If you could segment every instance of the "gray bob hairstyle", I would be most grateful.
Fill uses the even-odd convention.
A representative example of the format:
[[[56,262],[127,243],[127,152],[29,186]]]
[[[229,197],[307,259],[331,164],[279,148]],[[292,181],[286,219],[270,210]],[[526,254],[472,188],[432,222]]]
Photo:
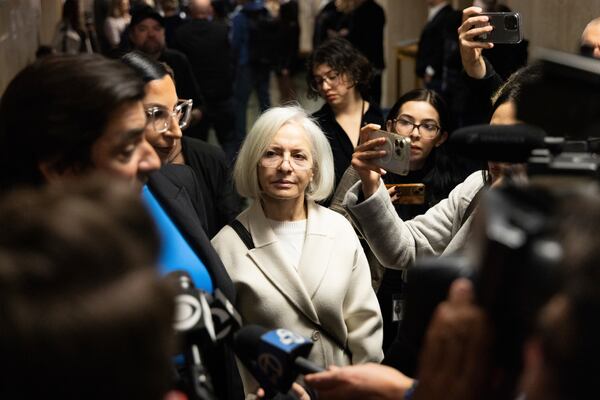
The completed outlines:
[[[301,127],[309,138],[313,161],[313,178],[306,191],[306,198],[317,201],[327,199],[333,191],[334,181],[334,172],[332,152],[328,141],[321,129],[307,114],[302,108],[296,105],[280,107],[273,107],[262,114],[255,123],[244,141],[235,164],[233,174],[234,182],[238,192],[241,196],[257,200],[260,196],[261,190],[258,179],[257,169],[261,158],[277,133],[285,124],[295,124]]]

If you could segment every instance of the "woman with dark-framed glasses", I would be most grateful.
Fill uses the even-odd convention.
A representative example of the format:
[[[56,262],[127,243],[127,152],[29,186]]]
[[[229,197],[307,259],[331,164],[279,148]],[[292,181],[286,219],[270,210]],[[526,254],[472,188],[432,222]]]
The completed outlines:
[[[312,115],[317,121],[326,135],[334,155],[335,177],[336,187],[344,173],[350,165],[354,149],[358,143],[360,128],[367,123],[383,124],[383,115],[378,106],[369,102],[369,84],[372,74],[372,68],[367,59],[347,41],[340,38],[327,40],[314,51],[307,62],[308,70],[307,78],[308,88],[308,96],[315,99],[319,97],[324,98],[325,102],[321,109]],[[325,200],[323,204],[328,205],[330,200]]]
[[[238,291],[236,306],[245,324],[258,324],[268,329],[285,328],[315,341],[308,358],[323,367],[381,361],[382,322],[378,304],[370,284],[368,264],[359,241],[350,223],[342,216],[316,203],[330,196],[333,186],[333,162],[331,150],[323,132],[298,106],[271,108],[258,119],[243,143],[234,168],[235,185],[241,195],[253,200],[252,205],[236,218],[234,225],[223,228],[212,241]],[[248,373],[242,373],[246,393],[253,393],[257,384]]]
[[[474,169],[454,156],[450,158],[443,145],[448,137],[449,114],[446,103],[436,92],[426,89],[416,89],[406,93],[397,100],[388,113],[384,129],[411,138],[410,162],[408,175],[403,176],[388,172],[382,178],[387,187],[390,198],[399,217],[403,220],[409,220],[424,213],[441,200],[447,198],[451,190],[465,179]],[[371,251],[367,243],[364,243],[372,274],[373,286],[376,290],[384,321],[384,336],[383,347],[385,351],[393,341],[398,327],[399,315],[393,311],[399,309],[399,301],[404,284],[402,271],[384,268]],[[351,167],[344,176],[337,188],[331,206],[334,210],[344,213],[341,204],[348,189],[360,179],[358,173]],[[418,201],[400,196],[399,184],[424,184],[424,196]]]
[[[222,227],[232,220],[241,210],[241,200],[234,191],[229,167],[224,154],[220,148],[197,139],[185,136],[182,131],[189,125],[193,105],[192,100],[178,99],[173,75],[164,64],[156,62],[137,52],[131,52],[121,57],[121,61],[133,68],[146,83],[146,94],[143,101],[148,123],[145,133],[146,138],[156,151],[163,164],[171,164],[188,165],[193,169],[202,198],[193,204],[205,217],[206,223],[205,230],[211,239]]]

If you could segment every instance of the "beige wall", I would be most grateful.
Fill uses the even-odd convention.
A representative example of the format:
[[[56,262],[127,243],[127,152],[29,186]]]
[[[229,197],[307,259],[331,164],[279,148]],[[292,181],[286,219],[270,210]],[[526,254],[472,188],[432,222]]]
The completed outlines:
[[[4,92],[7,85],[17,72],[29,63],[34,60],[36,50],[40,43],[50,43],[57,22],[60,18],[62,0],[2,0],[0,6],[0,94]]]
[[[519,11],[523,17],[525,37],[529,39],[531,47],[544,47],[571,52],[577,51],[580,37],[584,27],[592,19],[600,16],[600,0],[506,0],[507,4],[515,11]]]
[[[570,52],[577,52],[579,39],[583,29],[589,20],[600,15],[600,0],[503,0],[504,3],[522,14],[525,36],[530,42],[530,50],[540,46]],[[386,32],[386,48],[387,70],[384,78],[386,85],[383,96],[383,104],[389,106],[395,101],[396,89],[396,60],[395,51],[397,43],[412,39],[417,39],[426,19],[426,9],[424,0],[377,0],[386,10],[387,19]],[[408,90],[414,86],[414,74],[410,69],[415,67],[409,63],[403,68],[402,81],[402,90]],[[451,3],[457,8],[461,9],[471,4],[471,0],[455,0]]]

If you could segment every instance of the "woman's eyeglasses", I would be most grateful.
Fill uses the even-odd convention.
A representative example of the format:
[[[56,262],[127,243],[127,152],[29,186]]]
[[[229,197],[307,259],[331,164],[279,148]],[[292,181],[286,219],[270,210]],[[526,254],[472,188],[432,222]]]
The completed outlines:
[[[416,127],[420,135],[420,136],[426,139],[432,139],[436,137],[441,128],[433,122],[428,121],[418,124],[404,118],[400,118],[396,119],[391,120],[395,129],[396,133],[405,136],[410,136]]]
[[[185,129],[189,123],[191,116],[193,101],[180,99],[172,112],[170,112],[167,108],[159,106],[154,106],[146,108],[145,111],[149,122],[157,133],[163,133],[171,128],[172,120],[175,119],[178,124],[180,129]]]
[[[321,88],[325,81],[330,87],[334,87],[340,84],[340,73],[334,70],[331,70],[322,76],[313,76],[311,83],[311,88],[318,92]]]
[[[267,150],[263,155],[259,161],[260,165],[266,168],[278,168],[284,161],[288,161],[294,170],[307,170],[312,168],[312,161],[303,153],[296,153],[290,154],[287,158],[283,153],[276,151],[271,150]]]

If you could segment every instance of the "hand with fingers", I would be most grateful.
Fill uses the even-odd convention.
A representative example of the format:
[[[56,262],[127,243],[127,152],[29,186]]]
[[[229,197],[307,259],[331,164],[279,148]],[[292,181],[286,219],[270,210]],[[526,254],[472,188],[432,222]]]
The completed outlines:
[[[415,400],[433,400],[437,399],[452,400],[473,400],[487,398],[490,374],[491,329],[484,311],[473,303],[473,287],[467,279],[461,278],[452,283],[447,300],[439,305],[428,329],[424,349],[421,355],[418,379],[419,383],[414,395]]]
[[[402,399],[407,390],[413,385],[414,380],[404,375],[398,371],[390,367],[372,363],[342,367],[331,366],[327,371],[305,376],[305,380],[318,391],[319,399],[328,400],[376,399],[385,400]]]
[[[392,186],[388,188],[388,194],[390,195],[390,199],[393,204],[399,200],[400,200],[400,196],[397,191],[397,187],[396,186]]]
[[[377,191],[380,183],[380,179],[386,172],[375,163],[375,160],[386,155],[386,150],[377,150],[376,148],[383,145],[387,139],[381,138],[370,139],[370,133],[378,130],[382,127],[376,124],[368,124],[361,128],[359,139],[359,144],[354,151],[351,164],[360,177],[362,185],[362,191],[366,200]]]
[[[493,49],[493,43],[477,41],[475,38],[480,35],[491,32],[494,28],[488,23],[489,19],[486,15],[480,15],[483,10],[479,7],[469,7],[463,10],[462,24],[458,29],[459,45],[462,63],[466,73],[471,77],[475,79],[481,79],[485,77],[486,73],[486,66],[482,56],[482,49]]]

